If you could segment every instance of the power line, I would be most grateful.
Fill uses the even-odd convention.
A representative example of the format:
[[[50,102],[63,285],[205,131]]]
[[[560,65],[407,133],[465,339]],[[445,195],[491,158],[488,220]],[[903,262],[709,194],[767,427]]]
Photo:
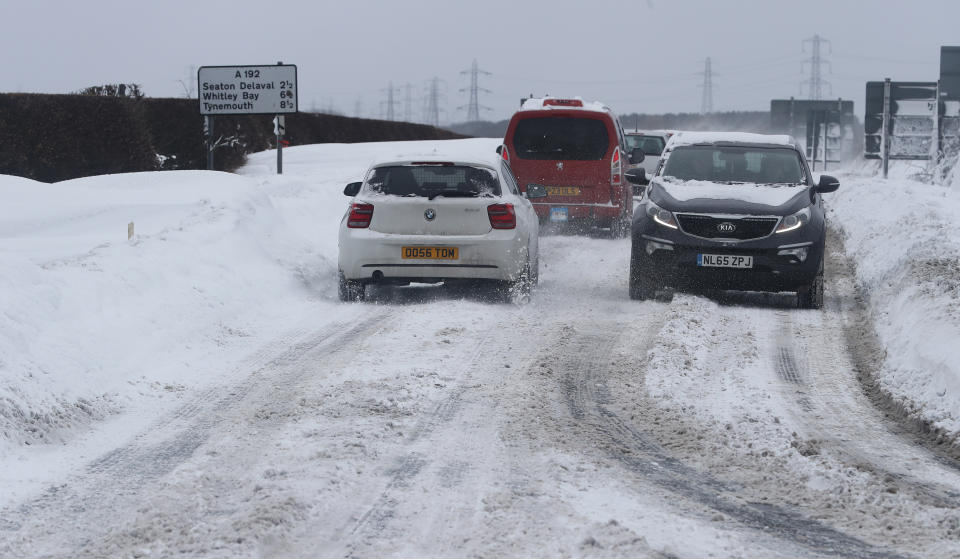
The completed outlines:
[[[387,100],[384,102],[386,111],[385,119],[389,121],[395,121],[395,107],[399,104],[399,100],[395,100],[394,94],[397,88],[394,88],[392,81],[390,81],[386,90],[387,94]]]
[[[704,71],[702,72],[703,78],[701,108],[701,114],[708,114],[713,112],[713,82],[712,61],[710,57],[706,57],[705,62]]]
[[[803,84],[808,85],[808,98],[814,100],[821,100],[823,97],[823,88],[828,87],[832,96],[832,85],[827,81],[822,79],[822,66],[825,65],[829,66],[832,73],[832,66],[830,62],[822,59],[821,44],[825,43],[830,50],[829,54],[832,54],[832,46],[829,40],[825,39],[818,35],[812,37],[802,41],[802,51],[807,53],[806,48],[807,43],[811,43],[812,47],[812,56],[801,64],[801,73],[805,64],[810,64],[810,79],[801,82],[801,89]]]
[[[441,96],[440,87],[440,79],[434,76],[429,82],[427,88],[427,95],[424,96],[425,101],[424,114],[424,122],[435,127],[439,127],[440,103]]]
[[[470,84],[469,88],[464,88],[459,91],[463,92],[469,90],[470,96],[469,102],[466,106],[467,110],[467,122],[475,122],[480,120],[480,109],[489,110],[493,110],[488,107],[483,106],[479,104],[479,92],[492,93],[491,91],[479,86],[479,75],[482,74],[489,76],[491,73],[478,69],[478,64],[476,59],[474,59],[471,68],[460,72],[462,74],[470,74]],[[464,105],[458,108],[458,110],[463,109]]]
[[[404,87],[405,92],[404,99],[404,122],[413,122],[412,109],[412,84],[408,83]]]

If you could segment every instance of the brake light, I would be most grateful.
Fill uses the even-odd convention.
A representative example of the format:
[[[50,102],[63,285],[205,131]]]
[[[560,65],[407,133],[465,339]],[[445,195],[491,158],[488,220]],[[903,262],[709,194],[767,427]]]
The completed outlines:
[[[542,103],[543,106],[551,106],[574,107],[583,107],[583,103],[582,100],[576,99],[556,99],[550,98],[548,99],[544,99]]]
[[[510,163],[510,158],[509,151],[506,145],[502,145],[501,148],[501,156],[504,161],[508,164]]]
[[[493,229],[514,229],[516,226],[516,216],[513,204],[494,204],[487,207],[490,224]]]
[[[615,148],[611,163],[611,185],[616,186],[620,186],[622,183],[622,165],[620,151],[619,147]]]
[[[347,225],[350,228],[368,228],[371,222],[374,209],[373,204],[359,203],[352,203],[350,209]]]

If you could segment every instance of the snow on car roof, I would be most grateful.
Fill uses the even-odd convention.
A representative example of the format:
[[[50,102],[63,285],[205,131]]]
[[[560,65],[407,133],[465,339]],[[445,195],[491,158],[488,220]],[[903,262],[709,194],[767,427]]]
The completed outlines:
[[[670,138],[666,149],[670,150],[680,145],[711,144],[724,142],[754,144],[781,145],[785,146],[796,147],[797,143],[791,135],[771,135],[741,132],[706,132],[688,131],[686,132],[679,132]]]
[[[581,97],[561,98],[556,98],[547,96],[542,98],[530,98],[525,100],[521,106],[520,111],[544,110],[576,110],[598,112],[609,113],[610,109],[600,102],[592,101],[583,101]],[[553,105],[543,103],[546,101],[564,101],[566,100],[579,101],[583,106],[577,106],[562,104]]]

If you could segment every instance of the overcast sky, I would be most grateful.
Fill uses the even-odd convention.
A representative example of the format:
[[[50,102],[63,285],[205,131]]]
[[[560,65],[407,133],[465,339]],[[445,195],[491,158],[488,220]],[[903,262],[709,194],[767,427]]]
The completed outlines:
[[[482,71],[479,103],[491,109],[480,112],[488,120],[509,118],[522,96],[548,94],[601,100],[620,113],[700,112],[705,58],[712,58],[714,110],[767,110],[771,98],[807,97],[810,92],[799,84],[810,76],[811,43],[803,40],[818,35],[830,41],[823,46],[823,79],[833,85],[823,90],[823,97],[853,99],[858,114],[862,113],[865,81],[888,77],[903,81],[933,81],[938,78],[940,45],[960,45],[960,0],[680,0],[432,1],[294,0],[36,1],[1,0],[0,49],[3,53],[0,92],[65,93],[104,83],[139,83],[150,97],[184,97],[199,65],[297,64],[301,110],[334,110],[350,116],[385,117],[388,83],[393,82],[398,120],[407,113],[407,83],[411,95],[410,110],[415,121],[423,118],[423,97],[430,79],[441,79],[441,122],[465,121],[470,75],[462,74],[476,58]]]

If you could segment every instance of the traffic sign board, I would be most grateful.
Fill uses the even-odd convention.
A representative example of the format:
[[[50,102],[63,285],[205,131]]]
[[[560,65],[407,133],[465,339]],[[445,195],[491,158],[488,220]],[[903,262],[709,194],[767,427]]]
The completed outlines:
[[[201,115],[278,114],[296,113],[298,109],[296,65],[279,65],[257,66],[209,66],[201,67],[198,72],[198,97]]]

